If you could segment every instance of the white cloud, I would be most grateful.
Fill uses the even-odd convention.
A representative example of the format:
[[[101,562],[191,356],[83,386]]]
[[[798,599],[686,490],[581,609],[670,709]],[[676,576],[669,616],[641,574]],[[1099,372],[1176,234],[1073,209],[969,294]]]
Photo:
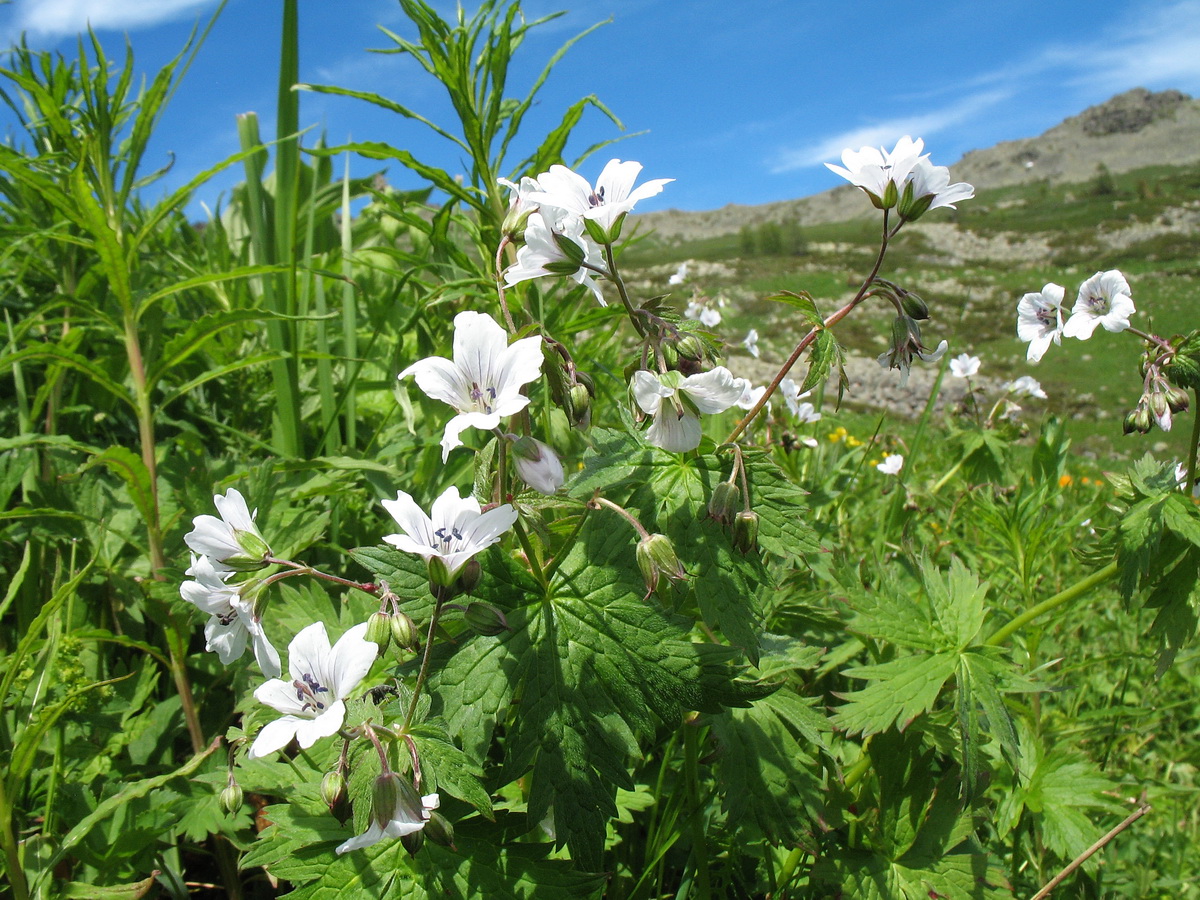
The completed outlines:
[[[769,170],[775,174],[815,166],[824,162],[839,160],[843,149],[850,148],[856,150],[864,146],[882,146],[889,149],[903,135],[925,138],[967,121],[986,109],[1008,98],[1011,94],[1005,88],[978,93],[949,106],[926,113],[891,119],[844,132],[795,148],[780,152]]]
[[[55,37],[75,34],[84,30],[90,25],[96,30],[115,29],[136,29],[176,19],[216,4],[216,0],[20,0],[14,5],[15,19],[10,29],[16,32],[25,31],[35,35]]]

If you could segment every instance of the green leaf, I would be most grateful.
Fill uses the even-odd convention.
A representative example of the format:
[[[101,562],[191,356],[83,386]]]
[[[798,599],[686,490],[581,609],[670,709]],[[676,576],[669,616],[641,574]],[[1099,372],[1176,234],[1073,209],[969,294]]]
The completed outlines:
[[[156,525],[158,520],[158,508],[153,492],[149,473],[141,457],[124,447],[114,445],[86,461],[81,468],[81,472],[97,466],[103,466],[121,478],[126,484],[131,499],[146,523]]]
[[[487,817],[492,818],[492,805],[490,797],[482,783],[482,767],[451,742],[449,734],[428,722],[410,731],[416,745],[423,770],[427,770],[438,788],[468,803]]]
[[[803,319],[813,328],[824,329],[824,319],[821,315],[812,296],[806,291],[795,292],[784,290],[768,296],[767,300],[785,303],[798,311]]]
[[[881,732],[897,723],[903,728],[915,717],[931,709],[946,681],[955,673],[958,654],[941,654],[918,658],[909,656],[879,665],[853,668],[844,671],[845,676],[874,681],[867,689],[845,694],[846,704],[839,708],[833,719],[834,725],[850,734],[859,733],[865,735]]]
[[[818,332],[809,352],[809,369],[800,388],[801,393],[808,391],[825,382],[835,365],[840,371],[844,365],[844,352],[831,331],[823,329]]]

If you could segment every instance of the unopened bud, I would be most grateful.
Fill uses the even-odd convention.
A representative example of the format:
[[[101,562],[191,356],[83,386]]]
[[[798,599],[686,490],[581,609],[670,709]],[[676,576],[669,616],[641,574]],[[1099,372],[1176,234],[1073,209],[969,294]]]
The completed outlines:
[[[724,525],[731,523],[740,505],[740,490],[736,484],[732,482],[725,481],[718,484],[714,490],[708,506],[708,516]]]
[[[1168,405],[1172,413],[1181,413],[1186,411],[1189,407],[1189,398],[1187,392],[1173,385],[1168,385],[1165,392]]]
[[[482,580],[482,571],[481,564],[475,559],[471,559],[461,568],[454,586],[458,593],[472,593]]]
[[[529,436],[523,436],[513,444],[513,456],[518,475],[531,487],[542,494],[553,495],[564,482],[564,470],[558,457],[549,446]]]
[[[242,789],[238,783],[231,778],[226,786],[221,792],[219,796],[219,807],[228,815],[234,815],[242,806],[244,794]]]
[[[733,522],[732,533],[732,542],[735,548],[744,554],[757,550],[757,541],[759,529],[759,517],[757,513],[751,510],[737,512]]]
[[[1164,393],[1157,391],[1149,395],[1149,406],[1156,422],[1163,431],[1169,431],[1172,426],[1172,411],[1168,402],[1167,397]]]
[[[423,832],[430,840],[439,845],[454,849],[454,830],[452,824],[438,812],[434,811],[430,815],[429,819],[426,823]]]
[[[345,797],[347,782],[341,771],[335,770],[325,774],[321,782],[320,793],[323,801],[331,810]]]
[[[1137,407],[1126,415],[1123,425],[1124,434],[1128,435],[1134,432],[1145,434],[1149,432],[1151,427],[1151,412],[1144,403],[1139,403]]]
[[[576,383],[571,385],[568,390],[570,407],[570,417],[575,426],[585,427],[590,420],[592,393],[585,385]]]
[[[929,319],[929,314],[928,307],[924,300],[917,294],[907,291],[900,291],[900,301],[906,315],[915,320],[921,321]]]
[[[400,795],[401,779],[394,772],[386,772],[376,777],[372,789],[372,818],[382,827],[386,827],[394,816]]]
[[[374,642],[378,645],[378,651],[381,655],[386,649],[391,637],[390,616],[381,611],[372,614],[368,620],[368,625],[365,636],[366,640]]]
[[[510,630],[506,618],[501,610],[490,604],[476,601],[467,605],[464,614],[464,620],[470,629],[481,636],[496,636]]]
[[[397,612],[390,617],[390,627],[392,639],[398,647],[407,650],[415,650],[419,642],[419,636],[414,622],[408,615],[402,612]]]
[[[670,540],[665,535],[655,533],[640,540],[636,549],[636,558],[649,593],[656,591],[661,577],[665,577],[671,580],[682,580],[686,578],[686,572],[681,564]]]
[[[680,357],[695,360],[702,360],[705,356],[705,347],[704,343],[697,335],[690,333],[684,333],[673,343]]]
[[[407,834],[401,836],[400,841],[406,852],[411,856],[415,856],[422,848],[425,842],[424,829]]]

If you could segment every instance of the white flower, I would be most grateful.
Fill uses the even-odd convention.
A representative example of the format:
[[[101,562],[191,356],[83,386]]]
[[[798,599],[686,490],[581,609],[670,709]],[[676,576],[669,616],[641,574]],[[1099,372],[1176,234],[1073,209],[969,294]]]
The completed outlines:
[[[402,379],[411,374],[426,395],[451,405],[458,413],[446,425],[441,443],[444,463],[452,449],[462,445],[460,433],[470,427],[488,430],[498,427],[501,419],[519,412],[529,404],[529,398],[521,393],[521,387],[539,377],[542,359],[541,338],[537,336],[522,339],[508,345],[506,332],[489,315],[465,310],[456,316],[454,322],[453,361],[438,357],[425,358],[407,367],[398,377]]]
[[[826,163],[827,168],[851,182],[866,193],[876,208],[883,209],[890,208],[897,203],[902,185],[906,182],[921,156],[923,141],[919,139],[915,142],[907,135],[900,139],[890,153],[881,148],[863,147],[857,152],[850,149],[843,150],[842,158],[845,168]]]
[[[1047,395],[1038,381],[1030,376],[1024,375],[1004,384],[1003,389],[1018,396],[1029,396],[1041,399],[1047,399]]]
[[[934,166],[926,155],[919,158],[915,163],[908,181],[904,186],[899,205],[900,215],[908,221],[914,221],[929,210],[944,207],[957,208],[953,205],[961,200],[974,198],[974,187],[968,183],[951,184],[948,167]]]
[[[822,414],[816,411],[812,403],[800,401],[811,395],[811,390],[801,393],[798,385],[793,379],[785,378],[780,381],[779,389],[791,414],[797,418],[801,424],[813,423],[822,419]]]
[[[736,379],[725,367],[717,367],[712,370],[683,378],[677,371],[660,376],[645,370],[635,371],[631,384],[633,396],[640,409],[655,419],[645,434],[650,443],[669,451],[682,452],[695,449],[701,441],[701,428],[697,413],[710,414],[721,412],[736,404],[743,394],[745,385],[742,379]]]
[[[888,475],[898,475],[903,466],[904,460],[904,456],[897,454],[890,454],[881,462],[876,464],[876,468],[882,473]]]
[[[517,438],[510,434],[509,439],[514,441],[512,452],[514,461],[519,477],[535,490],[546,495],[553,495],[564,482],[564,471],[560,460],[552,448],[542,442],[527,436]]]
[[[743,390],[735,405],[742,409],[749,410],[753,408],[766,391],[765,386],[753,386],[749,379],[736,379],[743,383]]]
[[[693,300],[688,303],[684,313],[685,317],[699,321],[708,328],[713,328],[721,322],[722,316],[718,309],[712,306]]]
[[[397,797],[395,808],[386,825],[380,825],[373,815],[365,832],[344,842],[335,849],[339,856],[350,851],[371,846],[386,838],[397,838],[420,831],[430,819],[433,811],[439,807],[440,799],[438,793],[421,796],[421,810],[417,811],[402,797]]]
[[[497,179],[499,184],[508,188],[511,193],[509,208],[506,214],[502,229],[504,233],[514,235],[523,233],[530,214],[537,210],[537,203],[531,199],[531,194],[541,190],[540,186],[535,179],[526,176],[521,178],[520,184],[515,184],[508,179],[502,178]]]
[[[181,583],[180,591],[182,598],[211,616],[205,628],[206,650],[216,652],[222,664],[228,665],[243,654],[250,639],[255,657],[264,675],[269,678],[277,678],[281,671],[279,654],[267,638],[252,603],[245,601],[241,592],[244,585],[228,585],[227,580],[234,572],[216,564],[208,556],[193,556],[191,567],[185,572],[196,580]]]
[[[978,373],[980,366],[980,358],[964,353],[950,361],[949,365],[950,371],[952,376],[958,378],[968,378]]]
[[[650,180],[634,190],[633,185],[642,168],[640,163],[613,159],[605,166],[598,179],[595,188],[581,176],[562,165],[551,166],[548,172],[539,175],[536,179],[543,190],[531,194],[530,198],[544,205],[555,207],[571,215],[594,221],[610,240],[616,239],[612,228],[638,201],[659,194],[665,185],[675,180],[670,178]]]
[[[532,212],[528,217],[524,233],[524,244],[517,250],[517,261],[504,271],[506,285],[511,286],[523,281],[550,275],[571,277],[576,282],[589,288],[601,305],[607,305],[600,288],[595,279],[598,270],[603,271],[604,267],[599,247],[583,234],[583,225],[581,219],[569,217],[551,225],[552,219],[540,212]]]
[[[668,285],[675,285],[682,284],[686,279],[688,271],[688,263],[684,260],[678,267],[675,273],[668,277]]]
[[[1131,316],[1136,310],[1130,295],[1130,288],[1124,276],[1116,269],[1105,272],[1098,272],[1082,284],[1070,318],[1063,329],[1063,336],[1088,340],[1098,325],[1102,325],[1108,332],[1119,332],[1129,328]]]
[[[755,358],[759,358],[760,354],[758,347],[759,336],[756,329],[751,328],[742,342],[747,351]]]
[[[1019,302],[1017,308],[1018,317],[1017,332],[1020,339],[1029,343],[1027,361],[1035,363],[1040,360],[1051,343],[1061,344],[1063,330],[1061,306],[1065,291],[1063,287],[1053,283],[1047,283],[1040,292],[1026,293]]]
[[[258,529],[243,497],[238,490],[232,488],[224,495],[214,495],[214,502],[221,519],[206,514],[193,518],[193,530],[184,536],[185,543],[194,552],[212,559],[227,569],[245,570],[263,567],[266,556],[270,557],[270,549]]]
[[[393,517],[404,533],[384,536],[383,540],[403,551],[417,554],[429,561],[438,560],[445,568],[445,583],[449,584],[465,564],[479,552],[497,542],[516,521],[518,512],[507,503],[483,513],[474,496],[460,497],[458,487],[452,486],[433,502],[430,515],[426,515],[407,492],[399,491],[396,500],[383,500],[382,505]]]
[[[255,690],[254,695],[258,701],[285,714],[262,728],[249,751],[250,758],[260,758],[283,748],[295,737],[301,748],[308,748],[321,738],[335,734],[343,726],[346,710],[344,700],[367,675],[378,653],[378,645],[365,639],[367,622],[352,627],[331,647],[324,623],[316,622],[301,630],[289,645],[289,671],[291,683],[274,678]]]

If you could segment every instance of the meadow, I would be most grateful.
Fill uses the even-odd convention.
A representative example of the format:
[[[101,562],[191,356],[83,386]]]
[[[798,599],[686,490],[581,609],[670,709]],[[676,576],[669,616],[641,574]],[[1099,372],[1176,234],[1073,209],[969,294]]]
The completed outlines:
[[[4,344],[0,354],[0,568],[0,851],[13,898],[356,897],[1187,898],[1200,896],[1197,623],[1200,334],[1195,330],[1196,232],[1155,232],[1117,244],[1102,236],[1153,223],[1200,201],[1200,170],[1172,167],[1098,176],[1091,184],[982,190],[941,209],[936,166],[911,160],[859,219],[670,244],[640,230],[635,202],[671,188],[606,146],[565,159],[573,128],[599,101],[584,97],[544,136],[522,127],[558,57],[529,86],[509,84],[509,63],[530,28],[517,3],[491,0],[448,21],[421,0],[398,0],[407,20],[391,37],[451,99],[458,121],[432,123],[400,98],[300,82],[296,0],[283,0],[278,133],[264,137],[252,113],[236,122],[242,150],[168,194],[145,165],[146,143],[205,32],[143,85],[132,54],[113,60],[86,34],[74,59],[14,47],[0,87],[23,132],[0,148]],[[1036,368],[1016,334],[1019,298],[1053,281],[1065,286],[1064,319],[1086,278],[1119,269],[1139,310],[1131,325],[1050,343]],[[466,174],[379,140],[335,147],[301,130],[302,91],[348,96],[446,136]],[[923,387],[907,403],[880,401],[842,363],[882,355]],[[233,166],[245,177],[209,221],[191,222],[184,209],[210,176]],[[405,169],[428,182],[418,191],[389,187],[385,172]],[[688,314],[690,304],[722,313],[711,327]],[[757,360],[740,342],[751,327],[760,332]],[[963,251],[963,232],[990,251]],[[1017,381],[1033,374],[1044,400]]]

